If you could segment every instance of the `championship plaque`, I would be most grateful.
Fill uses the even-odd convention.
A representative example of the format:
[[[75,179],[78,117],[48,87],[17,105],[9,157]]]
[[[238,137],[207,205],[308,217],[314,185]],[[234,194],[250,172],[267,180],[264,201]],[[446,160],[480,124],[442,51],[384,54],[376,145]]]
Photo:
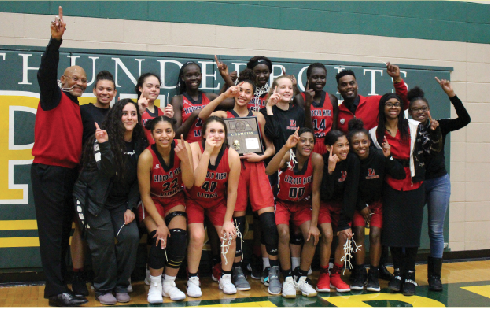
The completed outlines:
[[[251,116],[249,117],[244,117],[225,119],[224,120],[227,126],[228,133],[227,138],[229,147],[232,148],[238,152],[240,156],[246,153],[252,152],[261,155],[263,154],[264,150],[262,145],[261,134],[256,116]]]

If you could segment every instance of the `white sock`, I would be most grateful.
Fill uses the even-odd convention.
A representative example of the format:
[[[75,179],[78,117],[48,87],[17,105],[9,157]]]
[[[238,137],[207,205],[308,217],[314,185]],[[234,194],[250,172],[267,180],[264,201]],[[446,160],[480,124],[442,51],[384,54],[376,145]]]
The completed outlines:
[[[291,257],[291,265],[293,271],[295,268],[300,266],[300,257]]]
[[[157,282],[157,284],[160,284],[161,282],[161,275],[157,276],[151,276],[150,274],[150,283]]]
[[[164,282],[174,282],[176,278],[176,276],[172,276],[165,274],[164,278]]]
[[[270,265],[269,258],[267,257],[262,257],[263,263],[263,268],[265,269],[266,267],[270,267]]]

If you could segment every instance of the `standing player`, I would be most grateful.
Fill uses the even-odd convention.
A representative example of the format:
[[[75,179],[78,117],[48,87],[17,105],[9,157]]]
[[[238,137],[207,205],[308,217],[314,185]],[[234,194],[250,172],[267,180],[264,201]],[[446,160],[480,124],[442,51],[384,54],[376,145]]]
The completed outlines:
[[[386,142],[382,144],[383,149],[379,150],[372,146],[369,137],[369,133],[364,127],[362,120],[358,119],[351,119],[349,122],[349,131],[348,138],[352,152],[358,156],[360,161],[360,175],[357,207],[353,217],[354,239],[357,245],[363,245],[365,236],[364,232],[366,224],[369,224],[370,230],[369,236],[370,240],[370,268],[368,276],[364,267],[365,247],[361,247],[356,254],[355,278],[352,281],[350,288],[356,290],[362,290],[367,277],[367,291],[380,292],[379,281],[379,263],[381,252],[381,244],[380,239],[382,227],[382,197],[383,185],[386,175],[396,179],[404,179],[406,176],[403,166],[390,155],[390,145]]]
[[[263,134],[265,120],[261,112],[251,112],[246,108],[254,93],[254,83],[242,72],[239,79],[239,85],[231,87],[202,110],[199,115],[200,119],[206,120],[210,114],[225,118],[232,118],[256,116],[266,147],[264,153],[260,156],[255,153],[246,153],[240,157],[242,166],[238,188],[237,201],[234,214],[234,218],[241,233],[245,233],[246,219],[246,209],[249,197],[253,212],[257,213],[262,224],[262,231],[271,268],[268,275],[269,283],[268,293],[273,294],[280,294],[281,290],[279,279],[279,263],[277,255],[278,238],[274,218],[274,199],[268,179],[265,173],[264,160],[274,154],[274,146]],[[250,286],[243,273],[241,263],[242,259],[241,238],[237,238],[234,268],[234,280],[237,290],[249,290]],[[221,111],[211,112],[223,101],[233,96],[235,100],[235,108],[229,112]]]
[[[214,93],[204,93],[198,89],[202,80],[202,74],[201,67],[196,63],[188,61],[180,69],[178,81],[179,95],[175,95],[172,99],[172,105],[175,118],[177,121],[177,128],[176,135],[183,134],[187,142],[191,143],[202,139],[202,120],[197,117],[202,108],[206,106],[211,101],[215,99],[218,95]],[[225,68],[223,64],[217,62],[219,71],[225,81],[231,81],[229,76],[227,67]]]
[[[78,99],[83,93],[87,86],[87,78],[84,69],[78,66],[67,67],[60,79],[62,88],[58,87],[57,77],[59,56],[59,50],[66,27],[60,5],[58,15],[51,24],[51,39],[42,58],[37,76],[40,88],[40,100],[36,115],[35,132],[35,142],[31,152],[34,158],[31,170],[31,177],[40,245],[40,252],[43,269],[46,279],[46,285],[44,291],[44,298],[49,298],[49,306],[68,307],[77,306],[88,302],[84,297],[75,297],[66,285],[66,273],[65,256],[68,249],[70,232],[74,215],[73,196],[73,186],[77,177],[82,148],[83,127]]]
[[[314,151],[322,155],[326,152],[323,142],[325,135],[332,129],[337,129],[337,123],[333,121],[338,119],[338,100],[335,96],[324,91],[323,90],[326,84],[327,76],[327,69],[322,63],[312,63],[307,69],[307,85],[304,93],[301,93],[299,104],[305,108],[305,116],[309,113],[311,114],[312,123],[316,141]]]
[[[235,253],[235,240],[236,230],[232,218],[236,202],[240,171],[240,161],[238,153],[234,150],[228,148],[227,137],[227,129],[223,119],[216,116],[211,116],[203,124],[204,135],[202,141],[192,143],[191,148],[194,167],[194,185],[190,191],[186,204],[190,237],[188,251],[188,269],[187,296],[192,297],[201,297],[202,293],[197,273],[201,257],[205,234],[204,229],[204,214],[206,213],[215,227],[222,244],[221,254],[222,272],[219,282],[219,286],[225,294],[236,294],[236,288],[231,282],[231,270]]]
[[[441,276],[442,261],[444,246],[444,241],[443,232],[445,215],[449,204],[450,192],[451,187],[448,173],[445,168],[445,164],[444,147],[446,135],[453,131],[458,130],[467,125],[471,122],[471,118],[460,100],[456,95],[450,84],[450,82],[444,79],[440,80],[436,77],[437,81],[443,90],[448,96],[455,109],[458,118],[454,119],[444,119],[438,120],[442,134],[442,151],[431,156],[427,164],[425,178],[426,200],[428,208],[429,223],[430,251],[430,255],[428,258],[428,271],[427,275],[430,290],[437,291],[442,291]],[[416,87],[408,92],[410,103],[409,111],[413,119],[417,120],[427,127],[430,126],[430,108],[428,102],[420,88]]]
[[[139,77],[137,83],[135,87],[135,91],[138,97],[138,103],[140,111],[142,118],[142,124],[144,128],[148,121],[153,119],[161,115],[165,115],[172,119],[173,115],[173,109],[171,105],[167,105],[164,112],[159,108],[155,106],[155,102],[160,94],[161,79],[158,75],[151,73],[145,73]],[[150,132],[145,129],[146,136],[148,141],[150,145],[154,144],[153,138]]]
[[[323,171],[323,165],[322,158],[319,154],[312,152],[315,141],[312,129],[302,127],[290,136],[285,144],[273,158],[266,169],[266,173],[270,175],[280,170],[279,179],[279,190],[276,200],[276,211],[275,220],[279,234],[279,257],[284,279],[282,292],[284,298],[296,298],[296,287],[300,290],[303,296],[314,297],[317,293],[312,287],[307,274],[313,258],[320,233],[317,227],[318,215],[320,207],[320,187]],[[295,226],[299,227],[303,235],[305,242],[301,254],[301,260],[298,283],[294,280],[291,268],[290,255],[290,220],[291,216]]]
[[[175,120],[163,115],[147,122],[146,128],[151,132],[156,143],[150,146],[141,154],[138,165],[138,176],[140,192],[144,207],[140,209],[140,218],[145,224],[152,241],[148,260],[150,271],[150,288],[148,294],[148,303],[163,303],[162,295],[173,300],[181,300],[186,298],[185,294],[176,287],[175,279],[186,253],[187,231],[185,203],[182,185],[190,189],[194,183],[194,179],[190,148],[183,138],[179,141],[175,140]],[[162,273],[166,255],[167,260],[165,268],[165,275],[162,290]]]
[[[255,78],[254,81],[256,88],[254,91],[254,95],[251,101],[247,106],[249,110],[258,112],[265,107],[266,101],[269,95],[270,88],[268,83],[269,81],[270,75],[272,72],[272,63],[267,57],[263,56],[253,56],[247,64],[247,69],[251,70]]]
[[[353,237],[350,225],[355,208],[359,181],[359,161],[357,157],[349,152],[349,143],[345,135],[340,130],[331,130],[325,137],[324,143],[329,151],[323,155],[323,178],[321,186],[322,202],[320,207],[319,222],[321,230],[322,228],[323,238],[322,253],[320,257],[321,272],[317,285],[318,292],[330,292],[330,288],[334,288],[339,292],[346,292],[350,291],[350,287],[341,278],[340,273],[343,267],[341,259],[345,254],[343,247],[347,240]],[[338,243],[334,253],[334,265],[331,271],[331,276],[328,272],[328,267],[331,254],[331,245],[334,233],[338,238]]]

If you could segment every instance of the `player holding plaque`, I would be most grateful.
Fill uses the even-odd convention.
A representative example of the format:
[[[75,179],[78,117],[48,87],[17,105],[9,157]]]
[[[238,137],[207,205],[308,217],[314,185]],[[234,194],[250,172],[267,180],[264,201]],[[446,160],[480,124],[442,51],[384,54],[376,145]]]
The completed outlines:
[[[278,238],[277,230],[275,225],[274,206],[274,199],[267,175],[265,173],[264,160],[274,154],[274,145],[263,134],[265,120],[261,112],[252,112],[247,109],[247,105],[253,96],[255,87],[251,79],[240,73],[239,85],[231,87],[201,110],[198,117],[204,121],[212,114],[228,119],[251,117],[256,117],[259,128],[254,130],[260,130],[265,143],[265,150],[262,155],[251,152],[247,152],[240,156],[242,165],[235,208],[234,217],[239,229],[243,233],[245,229],[247,200],[250,195],[250,201],[253,211],[257,213],[262,224],[262,233],[268,254],[271,267],[269,274],[269,282],[268,293],[273,294],[281,294],[281,285],[279,281]],[[243,273],[241,265],[242,256],[241,241],[237,238],[234,268],[234,280],[237,290],[248,290],[250,286]],[[224,99],[235,97],[235,107],[230,112],[220,111],[212,112]],[[238,147],[233,140],[229,143],[232,149]],[[239,127],[241,123],[234,123],[235,127]],[[259,138],[258,144],[262,144]],[[239,149],[243,148],[240,143]],[[250,126],[250,122],[245,124]]]

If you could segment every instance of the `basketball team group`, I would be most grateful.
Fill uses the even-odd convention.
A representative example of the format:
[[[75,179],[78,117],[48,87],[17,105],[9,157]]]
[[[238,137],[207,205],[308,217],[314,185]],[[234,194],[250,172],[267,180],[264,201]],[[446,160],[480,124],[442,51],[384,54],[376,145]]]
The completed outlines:
[[[471,123],[469,114],[447,80],[434,77],[456,111],[457,119],[439,119],[433,115],[421,87],[408,90],[396,65],[386,63],[386,72],[392,79],[395,92],[377,96],[360,96],[355,72],[348,70],[340,71],[335,77],[341,99],[325,91],[328,70],[322,63],[312,63],[306,70],[307,81],[301,93],[295,75],[283,75],[271,80],[272,61],[264,56],[252,56],[242,72],[228,72],[228,65],[215,58],[217,69],[225,83],[219,94],[201,92],[202,68],[195,62],[184,62],[177,78],[177,93],[168,105],[155,106],[160,93],[161,77],[153,72],[141,74],[136,85],[137,100],[118,97],[113,75],[108,71],[99,71],[93,83],[94,103],[80,105],[78,100],[87,89],[87,75],[81,66],[70,66],[58,77],[59,50],[66,27],[61,8],[51,25],[51,38],[42,58],[37,76],[40,88],[40,101],[37,109],[31,175],[43,268],[46,278],[45,296],[51,306],[78,306],[87,302],[88,290],[84,267],[86,247],[90,254],[96,300],[105,305],[130,302],[132,289],[130,277],[135,267],[140,235],[147,232],[147,267],[148,303],[161,304],[165,297],[175,300],[202,296],[199,268],[206,235],[211,246],[213,278],[225,295],[252,289],[247,278],[261,279],[269,294],[294,299],[298,294],[312,298],[319,292],[380,291],[379,278],[389,280],[389,290],[410,296],[415,294],[415,261],[420,243],[424,206],[427,205],[430,246],[427,275],[430,290],[442,291],[441,270],[444,245],[443,228],[450,195],[450,180],[446,170],[444,148],[447,134]],[[243,262],[243,241],[247,226],[246,211],[253,213],[253,255],[251,265]],[[72,289],[67,286],[65,256],[70,247],[73,264]],[[175,281],[183,262],[187,270],[187,287],[179,288]],[[318,257],[320,261],[320,277],[310,280],[312,260]],[[369,229],[369,257],[366,261],[365,228]],[[393,275],[385,267],[389,251],[393,262]],[[346,269],[351,270],[348,280],[341,277]],[[73,221],[75,225],[71,246],[69,240]],[[448,105],[441,101],[430,105]]]

